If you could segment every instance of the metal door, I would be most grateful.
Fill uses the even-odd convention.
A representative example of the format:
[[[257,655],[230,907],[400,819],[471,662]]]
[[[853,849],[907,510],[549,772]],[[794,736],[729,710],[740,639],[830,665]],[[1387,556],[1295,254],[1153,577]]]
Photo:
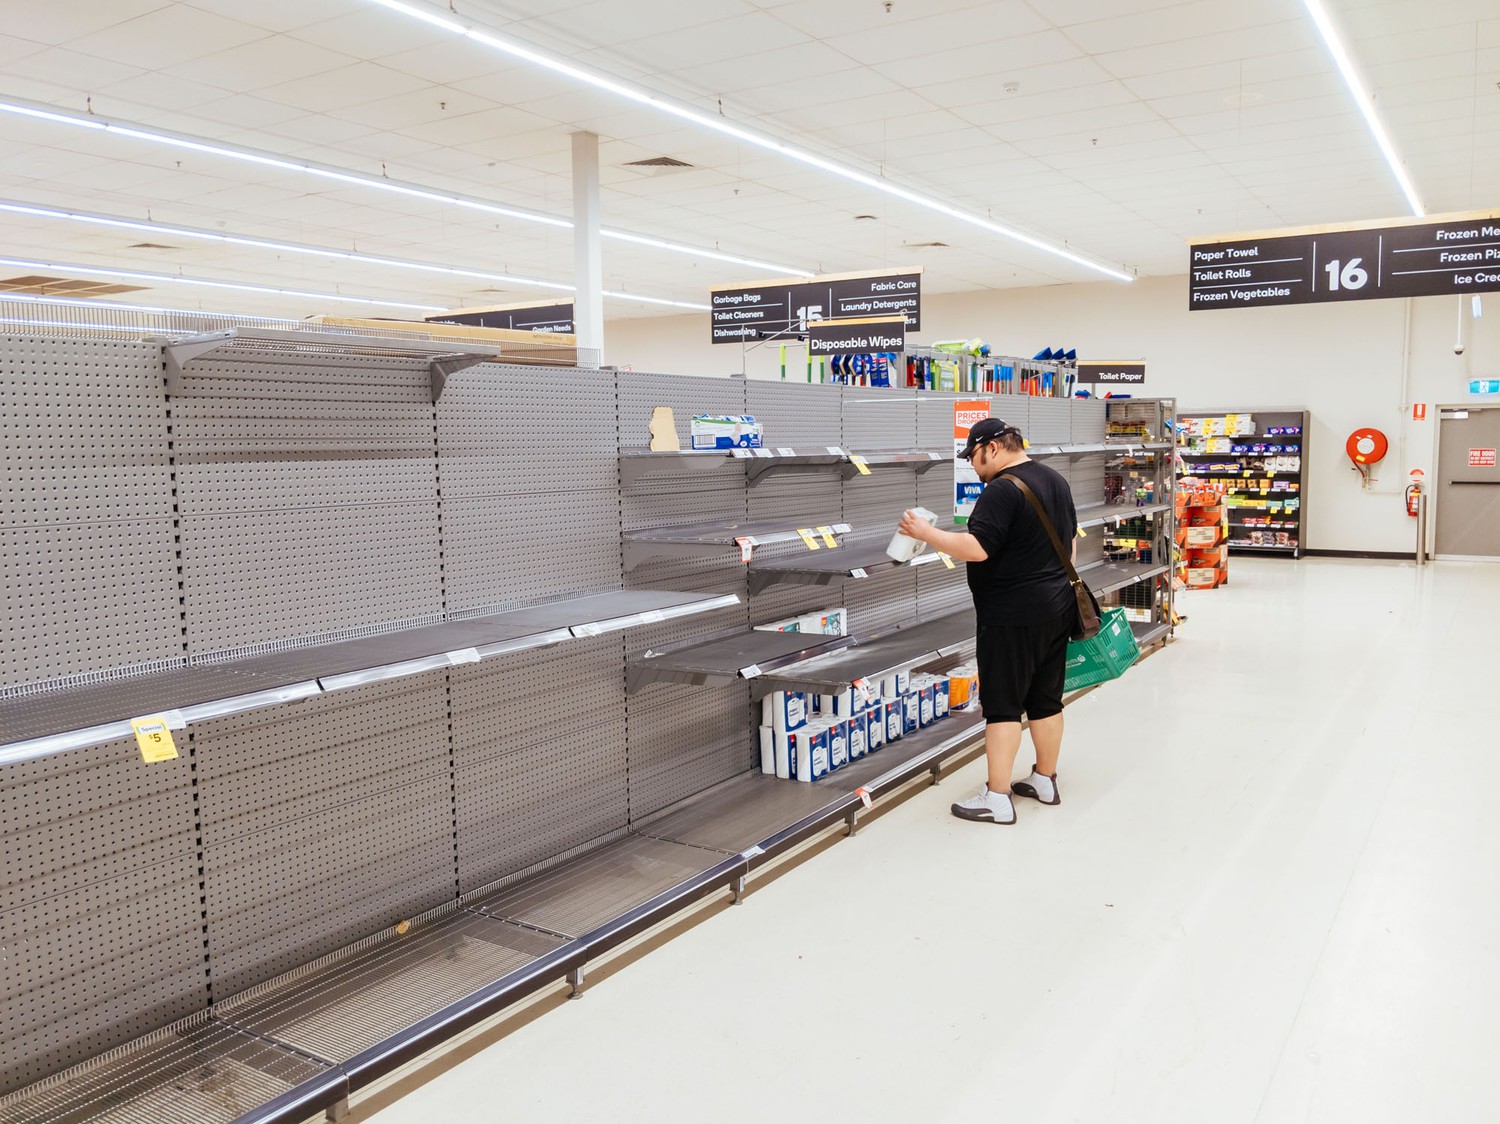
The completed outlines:
[[[1497,451],[1500,447],[1500,407],[1465,407],[1445,409],[1440,413],[1435,552],[1440,557],[1500,559],[1500,468],[1497,464]]]

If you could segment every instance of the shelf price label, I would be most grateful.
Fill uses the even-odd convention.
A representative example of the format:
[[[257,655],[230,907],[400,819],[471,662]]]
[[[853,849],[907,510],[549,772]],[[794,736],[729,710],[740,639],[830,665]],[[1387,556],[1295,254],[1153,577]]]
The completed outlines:
[[[740,561],[747,564],[751,562],[754,543],[753,540],[747,537],[737,537],[735,541],[740,551]]]
[[[837,548],[839,544],[834,537],[832,530],[829,526],[821,526],[817,528],[818,534],[822,536],[824,543],[829,549],[833,549]]]
[[[863,579],[868,577],[868,572],[863,568],[856,568],[850,571],[850,576],[856,579]]]
[[[938,556],[942,561],[946,568],[951,569],[955,569],[955,564],[952,558],[946,553],[939,552]]]
[[[815,550],[819,549],[819,545],[815,538],[811,529],[797,529],[796,532],[809,550]]]
[[[860,475],[870,475],[871,471],[865,458],[857,455],[850,455],[849,460],[855,467]]]
[[[176,759],[179,755],[165,716],[155,715],[130,719],[130,723],[144,762],[153,763]]]

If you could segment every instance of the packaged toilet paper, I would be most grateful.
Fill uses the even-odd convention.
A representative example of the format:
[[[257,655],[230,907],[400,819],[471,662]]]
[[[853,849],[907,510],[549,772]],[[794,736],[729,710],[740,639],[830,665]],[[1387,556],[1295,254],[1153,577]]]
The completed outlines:
[[[830,770],[829,747],[829,730],[820,726],[809,726],[789,737],[797,737],[797,770],[795,775],[797,780],[809,783],[827,775]]]
[[[902,714],[902,736],[916,733],[921,726],[920,717],[920,696],[913,692],[908,692],[901,698]]]
[[[849,746],[850,720],[846,718],[837,719],[828,727],[829,763],[830,770],[835,770],[847,764],[849,760]]]
[[[900,696],[885,701],[884,706],[886,721],[885,740],[889,743],[900,739],[904,732],[904,701]]]
[[[866,712],[867,751],[871,753],[876,752],[886,743],[886,725],[885,702],[879,701]]]
[[[863,711],[850,717],[848,721],[848,754],[851,762],[864,757],[868,751],[868,719],[867,712]]]
[[[897,562],[906,562],[924,552],[928,544],[897,531],[893,536],[887,548],[886,554]],[[915,507],[910,510],[930,522],[936,523],[938,517],[931,511],[922,507]]]
[[[783,733],[798,729],[807,724],[811,717],[808,696],[802,692],[790,691],[776,691],[766,696],[762,703],[762,724]]]

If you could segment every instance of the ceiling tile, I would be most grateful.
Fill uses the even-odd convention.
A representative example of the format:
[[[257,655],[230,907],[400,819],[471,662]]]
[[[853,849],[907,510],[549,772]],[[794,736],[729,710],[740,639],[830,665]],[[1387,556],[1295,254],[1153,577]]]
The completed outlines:
[[[9,33],[37,43],[59,46],[172,5],[172,0],[111,0],[105,3],[38,3],[34,0],[0,0],[0,25]]]
[[[155,9],[104,29],[74,39],[68,44],[73,50],[102,59],[127,59],[144,70],[160,70],[265,38],[264,30],[231,18],[181,4]]]
[[[269,36],[247,44],[204,56],[173,69],[177,76],[201,82],[234,92],[255,92],[293,80],[325,73],[352,65],[359,60],[351,56],[280,36]]]
[[[866,65],[884,65],[920,56],[933,55],[964,46],[990,44],[1049,32],[1048,24],[1027,5],[1016,0],[999,0],[965,9],[934,14],[923,14],[922,18],[885,22],[863,31],[850,32],[828,31],[818,36],[831,46]]]

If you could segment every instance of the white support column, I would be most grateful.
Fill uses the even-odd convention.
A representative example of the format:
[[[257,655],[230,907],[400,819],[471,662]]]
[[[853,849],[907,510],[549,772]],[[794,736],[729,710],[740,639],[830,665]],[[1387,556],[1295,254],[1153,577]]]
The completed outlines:
[[[602,259],[600,237],[599,154],[597,134],[576,131],[572,136],[572,167],[574,210],[575,303],[574,318],[577,343],[580,348],[597,349],[603,359]]]

